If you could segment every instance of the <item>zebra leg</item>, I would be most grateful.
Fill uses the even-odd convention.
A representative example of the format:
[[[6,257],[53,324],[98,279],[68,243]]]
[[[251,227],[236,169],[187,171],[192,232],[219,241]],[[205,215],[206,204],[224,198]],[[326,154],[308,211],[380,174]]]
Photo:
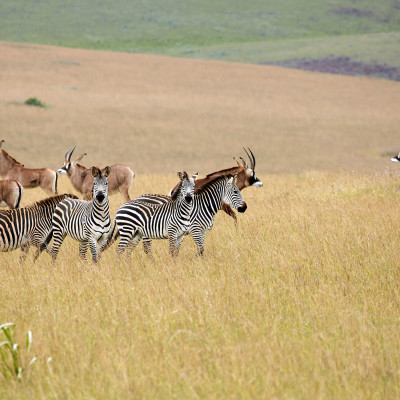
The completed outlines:
[[[120,254],[124,252],[128,246],[129,242],[130,243],[132,236],[133,236],[131,231],[128,232],[128,231],[119,230],[120,240],[118,244],[118,253]]]
[[[27,243],[21,246],[21,250],[20,261],[21,263],[25,261],[29,250],[29,244]]]
[[[175,229],[172,229],[168,231],[169,247],[169,252],[172,257],[178,256],[177,255],[177,233]]]
[[[152,247],[152,239],[150,238],[143,238],[143,247],[145,254],[147,254],[151,256],[152,254],[151,245]]]
[[[86,255],[89,243],[88,241],[83,241],[79,243],[79,255],[81,259],[86,260]]]
[[[180,248],[180,247],[182,243],[185,236],[184,232],[182,235],[178,236],[176,243],[176,253],[178,256]]]
[[[61,231],[54,231],[53,234],[53,238],[54,238],[52,247],[49,251],[54,261],[56,260],[60,247],[62,244],[66,236],[66,233]]]
[[[99,260],[99,254],[97,248],[97,244],[96,240],[95,240],[91,238],[88,241],[89,244],[93,262],[97,263]]]
[[[205,236],[205,232],[204,232],[200,230],[194,230],[190,232],[190,233],[193,239],[197,246],[197,249],[198,255],[202,257],[204,254],[204,246]]]

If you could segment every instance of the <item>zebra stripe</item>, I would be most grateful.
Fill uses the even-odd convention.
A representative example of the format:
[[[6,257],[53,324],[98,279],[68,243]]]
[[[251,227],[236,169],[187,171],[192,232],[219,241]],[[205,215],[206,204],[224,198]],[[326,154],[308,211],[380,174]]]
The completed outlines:
[[[190,216],[190,221],[189,228],[185,234],[190,234],[197,245],[199,255],[203,255],[204,251],[204,244],[206,232],[212,228],[216,214],[221,208],[223,204],[227,204],[240,212],[244,212],[247,207],[242,195],[236,184],[236,177],[229,176],[220,176],[200,187],[194,194],[192,210]],[[149,201],[164,203],[169,202],[169,196],[159,195],[154,200],[154,196],[149,198],[147,194],[136,199],[137,202],[147,203]],[[145,237],[143,240],[145,252],[151,251],[151,237]],[[179,252],[179,247],[183,239],[177,244]]]
[[[52,237],[54,238],[53,245],[49,252],[55,261],[61,245],[67,235],[80,242],[79,245],[79,254],[82,258],[86,258],[87,250],[90,246],[93,262],[99,261],[99,255],[105,248],[109,235],[113,230],[113,226],[109,212],[108,187],[107,178],[111,168],[106,166],[104,174],[96,167],[92,167],[91,172],[94,177],[93,192],[93,198],[91,201],[67,199],[59,203],[54,212],[52,223],[52,231],[47,237],[42,249],[49,243]]]
[[[148,195],[149,203],[139,202],[133,200],[121,206],[117,212],[115,219],[118,229],[118,234],[121,238],[118,247],[119,254],[128,249],[129,253],[138,244],[142,237],[146,237],[154,239],[169,239],[169,248],[170,254],[174,256],[178,255],[179,249],[178,245],[189,228],[192,205],[192,200],[194,192],[194,182],[198,175],[195,175],[190,179],[185,171],[184,173],[177,173],[181,181],[178,189],[172,198],[160,205],[157,195]]]
[[[39,252],[39,247],[51,230],[52,224],[52,218],[54,210],[59,202],[67,198],[76,198],[76,196],[69,194],[64,194],[45,199],[25,208],[14,209],[10,210],[0,210],[0,250],[4,252],[14,250],[21,247],[22,251],[22,258],[25,259],[29,250],[29,246],[36,246],[38,249],[34,259],[38,258]]]

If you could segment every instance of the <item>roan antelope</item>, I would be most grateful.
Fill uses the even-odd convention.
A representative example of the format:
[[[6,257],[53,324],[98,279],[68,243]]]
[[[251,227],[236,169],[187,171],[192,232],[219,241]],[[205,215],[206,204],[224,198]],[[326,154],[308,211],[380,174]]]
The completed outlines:
[[[20,203],[23,191],[23,187],[19,183],[18,181],[14,180],[0,180],[0,206],[7,206],[11,209],[19,208]]]
[[[90,200],[92,197],[93,181],[94,179],[91,173],[91,170],[77,163],[88,153],[83,153],[73,161],[71,161],[71,157],[76,147],[76,145],[67,150],[65,157],[64,166],[57,171],[61,174],[67,174],[75,190],[82,194],[85,200]],[[111,172],[108,178],[108,192],[110,195],[116,193],[118,190],[124,196],[125,202],[130,201],[129,192],[129,188],[135,176],[134,172],[126,165],[119,164],[111,165]],[[105,169],[100,170],[104,173]]]
[[[57,194],[57,172],[47,168],[25,168],[25,166],[13,158],[3,149],[1,147],[5,140],[0,140],[0,175],[5,179],[11,179],[16,180],[25,188],[34,188],[39,186],[44,190],[49,193]]]
[[[244,147],[244,150],[249,158],[250,162],[250,168],[245,160],[241,156],[239,161],[234,158],[238,166],[218,171],[208,174],[205,178],[197,179],[195,183],[195,193],[204,185],[216,178],[216,177],[230,175],[237,175],[236,185],[240,191],[249,186],[262,187],[263,183],[256,177],[255,173],[255,169],[256,161],[253,153],[249,147],[247,151]],[[237,218],[235,213],[229,205],[224,203],[221,208],[223,211],[233,218],[236,223]],[[177,186],[176,186],[170,191],[169,195],[172,195]]]

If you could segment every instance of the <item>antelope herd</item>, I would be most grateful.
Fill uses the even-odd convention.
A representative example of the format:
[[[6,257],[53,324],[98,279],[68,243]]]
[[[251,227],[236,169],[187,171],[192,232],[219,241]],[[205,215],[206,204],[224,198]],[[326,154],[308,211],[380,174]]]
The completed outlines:
[[[71,194],[66,194],[50,197],[24,208],[19,208],[24,188],[40,187],[47,192],[57,194],[57,172],[47,168],[34,169],[28,168],[10,156],[2,147],[4,140],[0,140],[0,175],[4,180],[0,181],[0,205],[8,206],[11,210],[0,210],[0,251],[9,251],[21,247],[23,260],[30,246],[35,246],[37,250],[34,261],[44,249],[55,260],[64,238],[68,235],[79,242],[79,254],[84,260],[89,247],[94,263],[98,261],[102,252],[108,248],[119,238],[118,253],[129,252],[143,239],[143,248],[146,253],[151,253],[151,239],[169,239],[170,255],[176,256],[185,235],[190,235],[196,243],[198,254],[203,257],[206,232],[212,227],[216,213],[221,209],[237,221],[237,217],[232,207],[241,212],[246,211],[247,205],[240,192],[248,186],[263,187],[262,183],[255,175],[256,157],[250,149],[244,149],[250,161],[250,165],[240,156],[240,161],[234,158],[238,166],[214,172],[199,180],[198,173],[189,178],[186,172],[178,172],[180,180],[168,195],[156,194],[146,194],[130,200],[129,189],[136,174],[126,165],[117,164],[101,169],[94,166],[88,169],[78,163],[87,153],[82,154],[71,162],[71,158],[76,146],[70,147],[65,154],[63,167],[58,170],[58,174],[66,174],[70,180],[73,188],[83,197],[83,201]],[[118,210],[114,219],[110,216],[108,195],[119,192],[123,195],[125,202]]]

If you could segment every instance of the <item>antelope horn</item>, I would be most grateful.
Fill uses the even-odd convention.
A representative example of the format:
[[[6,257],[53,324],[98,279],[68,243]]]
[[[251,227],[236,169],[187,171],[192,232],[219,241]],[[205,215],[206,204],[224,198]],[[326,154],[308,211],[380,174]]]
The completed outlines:
[[[76,144],[75,146],[71,146],[67,151],[65,155],[65,161],[71,162],[70,161],[70,157],[71,159],[72,154],[76,147]]]
[[[249,158],[251,164],[251,168],[254,172],[255,166],[255,158],[251,150],[249,149],[251,148],[248,148],[248,152],[243,146],[243,148]],[[251,157],[249,153],[249,151],[251,153]]]

